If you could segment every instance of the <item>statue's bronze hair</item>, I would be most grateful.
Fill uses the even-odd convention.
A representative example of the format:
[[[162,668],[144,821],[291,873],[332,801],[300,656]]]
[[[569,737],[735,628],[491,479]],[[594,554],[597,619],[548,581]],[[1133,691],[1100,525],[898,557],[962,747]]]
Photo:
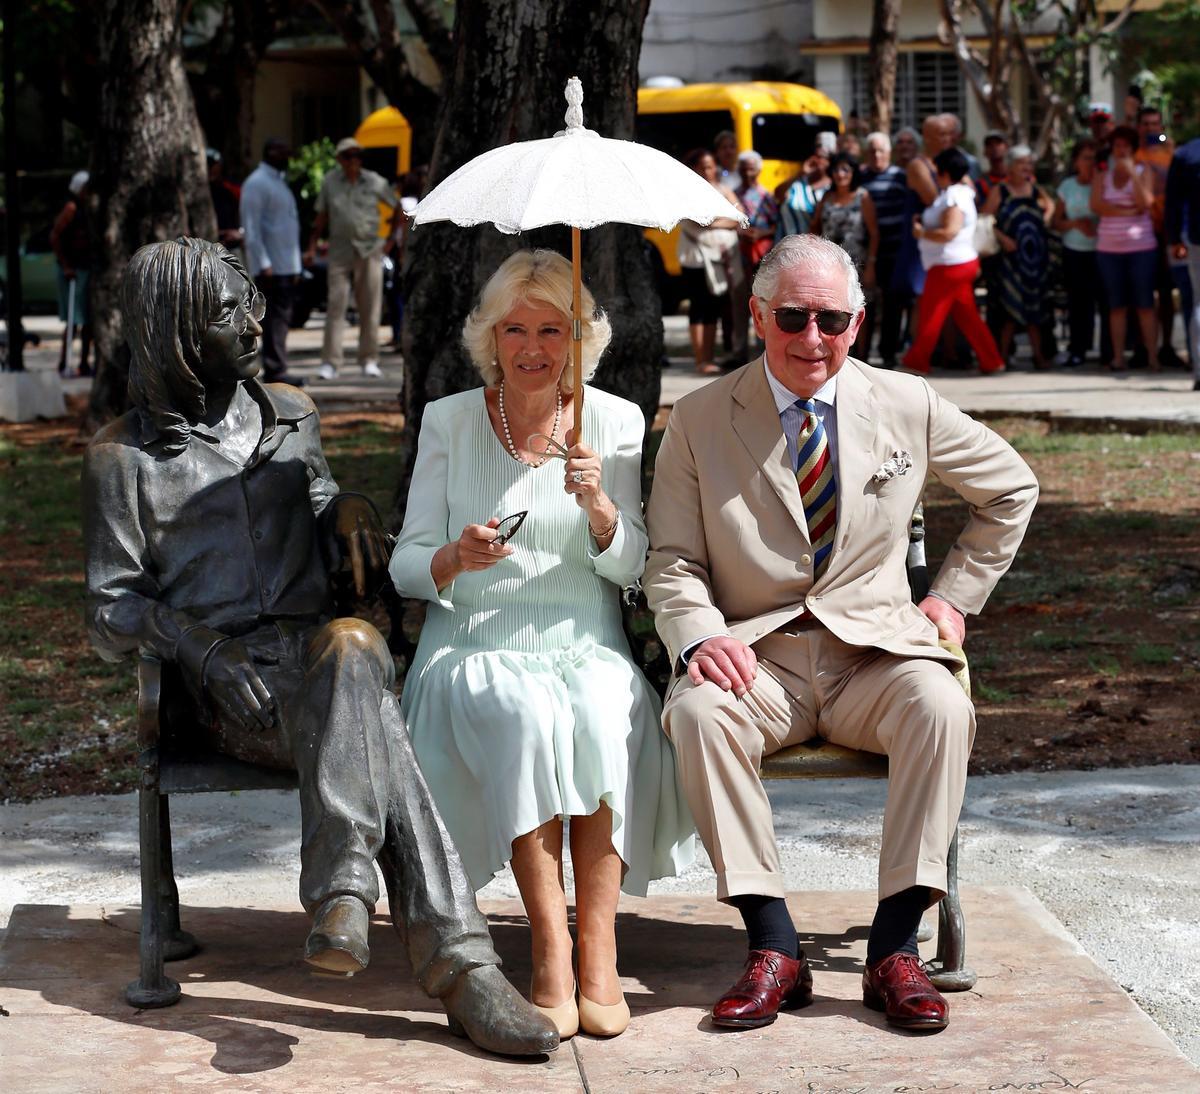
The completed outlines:
[[[132,402],[152,420],[159,434],[165,455],[178,455],[187,449],[192,424],[205,412],[205,389],[197,374],[205,331],[220,314],[220,263],[224,263],[249,280],[246,270],[235,256],[222,245],[203,239],[185,237],[146,245],[135,253],[127,268],[122,287],[123,326],[131,357],[127,392]]]

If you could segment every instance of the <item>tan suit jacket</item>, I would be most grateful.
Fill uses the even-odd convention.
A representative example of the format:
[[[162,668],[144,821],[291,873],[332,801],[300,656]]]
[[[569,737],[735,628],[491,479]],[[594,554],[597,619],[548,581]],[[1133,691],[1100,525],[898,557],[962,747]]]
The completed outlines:
[[[761,358],[689,395],[675,405],[657,459],[647,521],[651,547],[645,578],[646,594],[674,666],[686,648],[711,634],[728,634],[750,644],[808,611],[843,642],[905,656],[956,659],[938,646],[936,628],[911,601],[905,567],[910,519],[930,473],[965,499],[971,515],[930,589],[966,613],[977,613],[1014,558],[1037,498],[1038,486],[1031,469],[1005,441],[940,397],[924,380],[846,360],[837,378],[837,532],[827,567],[816,584],[804,512],[774,400]],[[912,456],[909,472],[881,483],[873,480],[874,473],[898,451]]]

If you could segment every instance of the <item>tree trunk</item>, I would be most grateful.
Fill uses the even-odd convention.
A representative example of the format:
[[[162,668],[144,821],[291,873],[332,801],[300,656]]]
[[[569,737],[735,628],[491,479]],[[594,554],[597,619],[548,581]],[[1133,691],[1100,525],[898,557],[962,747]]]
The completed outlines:
[[[187,59],[192,71],[191,85],[201,124],[209,144],[216,146],[223,156],[224,177],[236,182],[242,180],[258,162],[260,150],[251,146],[255,115],[254,94],[259,66],[269,47],[280,34],[286,15],[284,0],[225,0],[220,25],[202,53],[189,54]],[[196,61],[202,62],[202,73],[195,72]]]
[[[635,122],[638,55],[649,0],[597,0],[589,4],[562,4],[547,0],[461,0],[456,7],[455,64],[448,71],[430,179],[435,185],[472,157],[501,144],[550,136],[564,127],[566,80],[576,74],[584,85],[584,124],[607,137],[632,139]],[[524,236],[506,236],[489,227],[468,229],[434,223],[414,230],[410,241],[404,337],[406,421],[393,519],[398,523],[403,514],[422,414],[427,401],[481,384],[460,343],[462,323],[486,280],[505,257],[521,247],[550,246],[569,256],[569,229],[549,229]],[[652,269],[638,228],[615,224],[583,233],[583,278],[613,322],[614,338],[592,383],[637,402],[650,420],[657,410],[663,347],[661,308]]]
[[[392,105],[402,112],[413,125],[413,164],[427,163],[432,145],[431,134],[439,109],[439,91],[423,82],[414,71],[392,7],[392,0],[310,0],[342,37],[359,64]],[[405,0],[436,68],[449,51],[448,33],[438,5],[422,0]]]
[[[873,0],[872,20],[868,55],[871,78],[870,130],[891,134],[898,60],[898,22],[902,0]]]
[[[204,144],[183,65],[179,11],[176,0],[105,0],[96,8],[102,78],[98,127],[104,138],[94,145],[91,167],[93,255],[92,302],[97,371],[89,405],[90,424],[97,425],[126,408],[127,359],[120,351],[123,341],[119,308],[121,283],[128,260],[141,245],[186,234],[215,238],[215,222],[204,161]]]

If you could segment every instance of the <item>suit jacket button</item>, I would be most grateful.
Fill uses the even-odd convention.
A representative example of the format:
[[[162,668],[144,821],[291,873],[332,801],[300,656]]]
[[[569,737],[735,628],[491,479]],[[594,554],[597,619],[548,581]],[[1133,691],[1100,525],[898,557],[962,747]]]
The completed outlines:
[[[812,563],[812,556],[808,554],[803,554],[800,559],[801,564],[807,566]]]

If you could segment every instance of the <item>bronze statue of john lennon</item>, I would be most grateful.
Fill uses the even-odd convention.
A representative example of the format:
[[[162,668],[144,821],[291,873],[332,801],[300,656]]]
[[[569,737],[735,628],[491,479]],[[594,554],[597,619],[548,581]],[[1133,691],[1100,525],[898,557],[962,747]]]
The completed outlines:
[[[360,596],[368,581],[385,573],[388,551],[379,518],[365,497],[338,491],[322,453],[315,404],[296,387],[258,381],[261,299],[236,257],[216,243],[186,238],[143,246],[131,260],[123,288],[123,319],[131,353],[129,392],[135,408],[97,433],[86,453],[84,483],[89,628],[96,648],[110,660],[141,651],[177,665],[218,750],[247,761],[294,769],[298,773],[302,818],[300,897],[313,919],[305,959],[322,971],[351,973],[368,965],[368,919],[378,897],[377,857],[387,882],[391,914],[423,989],[443,1003],[453,1027],[487,1050],[514,1055],[539,1054],[558,1046],[556,1029],[507,983],[462,865],[417,766],[395,694],[393,662],[382,636],[363,619],[333,617],[326,557],[349,557]]]

